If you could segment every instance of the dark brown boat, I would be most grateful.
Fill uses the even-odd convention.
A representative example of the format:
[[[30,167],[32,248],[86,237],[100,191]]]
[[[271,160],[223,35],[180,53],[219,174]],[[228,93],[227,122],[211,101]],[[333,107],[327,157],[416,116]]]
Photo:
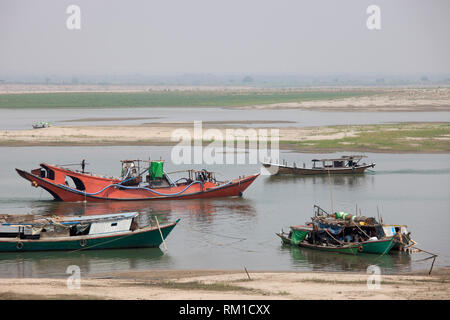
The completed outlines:
[[[289,166],[287,162],[277,163],[263,162],[262,164],[271,174],[283,174],[306,175],[335,174],[363,174],[366,169],[375,167],[375,163],[368,164],[364,163],[360,164],[360,161],[367,156],[361,155],[345,155],[340,158],[322,159],[312,159],[313,164],[312,168],[306,168],[304,163],[302,167],[298,167],[295,162]]]

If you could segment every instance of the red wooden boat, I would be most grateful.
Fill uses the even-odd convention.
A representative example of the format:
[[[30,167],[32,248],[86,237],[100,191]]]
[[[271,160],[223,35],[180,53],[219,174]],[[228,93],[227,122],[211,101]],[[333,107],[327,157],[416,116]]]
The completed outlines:
[[[189,199],[237,196],[241,195],[260,174],[256,174],[227,181],[217,181],[213,172],[202,170],[187,170],[189,176],[173,181],[163,169],[163,161],[122,160],[122,176],[118,178],[101,176],[76,170],[72,170],[62,166],[53,165],[42,163],[39,168],[27,172],[23,170],[16,169],[20,176],[30,181],[33,187],[41,187],[50,193],[56,200],[73,202],[80,201],[92,201],[96,202],[114,200],[130,201],[135,200]],[[141,162],[148,162],[149,166],[141,172],[140,168]],[[142,177],[147,171],[146,182],[142,183]]]

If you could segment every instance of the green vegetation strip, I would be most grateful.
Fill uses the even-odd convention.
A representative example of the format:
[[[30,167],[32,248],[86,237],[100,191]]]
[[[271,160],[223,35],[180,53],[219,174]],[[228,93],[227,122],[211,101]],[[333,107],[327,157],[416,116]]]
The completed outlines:
[[[0,95],[0,108],[98,108],[141,107],[168,107],[209,106],[213,107],[228,106],[242,106],[316,100],[325,100],[369,95],[377,93],[373,91],[344,90],[346,91],[316,91],[282,92],[265,91],[243,92],[207,91],[158,91],[131,93],[44,93],[22,94],[4,94]]]
[[[284,146],[288,148],[319,151],[338,151],[342,150],[351,151],[367,151],[390,152],[411,152],[418,153],[437,152],[446,153],[450,152],[450,123],[406,123],[402,124],[387,124],[375,125],[353,126],[332,126],[327,128],[335,129],[335,133],[340,133],[345,132],[349,133],[354,132],[356,136],[350,136],[334,139],[291,141],[280,141],[280,146]]]

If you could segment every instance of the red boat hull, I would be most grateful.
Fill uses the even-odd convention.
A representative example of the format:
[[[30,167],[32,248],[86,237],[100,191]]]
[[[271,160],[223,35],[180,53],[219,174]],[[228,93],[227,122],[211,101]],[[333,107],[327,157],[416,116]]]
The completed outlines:
[[[123,201],[144,200],[183,199],[195,199],[219,197],[241,196],[242,194],[259,175],[259,174],[252,175],[230,181],[223,184],[217,184],[210,182],[194,182],[188,185],[184,184],[168,187],[151,189],[144,187],[129,187],[119,185],[120,179],[100,177],[82,173],[46,164],[40,165],[52,171],[52,177],[43,177],[40,173],[41,169],[34,169],[31,173],[18,169],[16,169],[20,176],[31,182],[34,187],[41,187],[50,193],[56,200],[72,202],[83,201],[97,202],[119,200]],[[66,185],[66,175],[78,179],[85,190],[79,190]]]

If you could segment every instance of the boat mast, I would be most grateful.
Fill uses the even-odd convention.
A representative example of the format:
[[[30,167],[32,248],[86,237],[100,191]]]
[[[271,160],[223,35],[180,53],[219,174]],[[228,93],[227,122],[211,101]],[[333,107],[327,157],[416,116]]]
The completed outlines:
[[[333,195],[332,191],[331,178],[330,170],[328,168],[327,172],[328,170],[329,181],[330,189],[330,193],[331,207],[331,211],[332,215],[334,213],[333,200]]]

